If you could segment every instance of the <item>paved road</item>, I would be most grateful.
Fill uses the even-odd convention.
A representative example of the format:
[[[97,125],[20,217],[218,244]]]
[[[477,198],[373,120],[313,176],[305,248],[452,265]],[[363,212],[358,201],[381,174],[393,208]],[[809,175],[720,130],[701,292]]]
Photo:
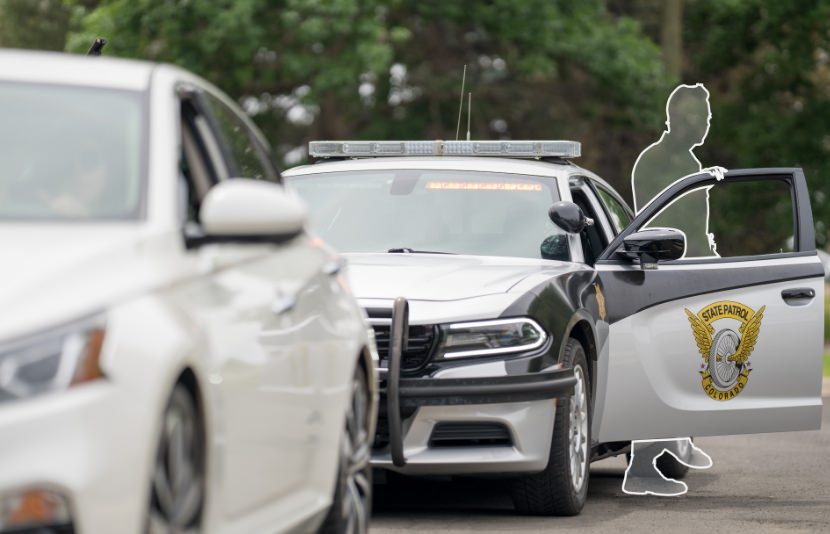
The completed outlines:
[[[636,497],[623,494],[620,488],[626,462],[618,458],[598,462],[592,466],[588,501],[581,515],[573,518],[538,518],[516,516],[502,483],[495,481],[418,481],[388,488],[378,485],[371,534],[408,531],[453,533],[458,532],[664,532],[674,534],[688,532],[718,534],[784,532],[830,532],[830,391],[825,381],[825,406],[822,431],[706,438],[695,440],[715,460],[713,469],[690,473],[686,480],[690,490],[685,496],[672,498]]]

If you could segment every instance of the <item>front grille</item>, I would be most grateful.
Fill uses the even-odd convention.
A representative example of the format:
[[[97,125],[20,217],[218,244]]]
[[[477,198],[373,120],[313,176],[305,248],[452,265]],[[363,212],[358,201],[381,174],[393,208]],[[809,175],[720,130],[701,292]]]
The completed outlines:
[[[511,435],[507,427],[500,423],[476,422],[442,422],[435,425],[429,440],[429,447],[481,446],[507,446],[512,445]]]
[[[408,338],[402,357],[401,365],[402,371],[412,371],[420,369],[430,360],[437,337],[437,325],[414,325],[409,327]],[[388,368],[390,344],[390,325],[373,325],[381,367]]]

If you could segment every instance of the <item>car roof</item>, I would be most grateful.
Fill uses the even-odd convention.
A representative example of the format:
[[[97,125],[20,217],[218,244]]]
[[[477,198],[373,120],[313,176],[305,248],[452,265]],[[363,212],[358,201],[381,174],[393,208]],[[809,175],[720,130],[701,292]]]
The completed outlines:
[[[0,81],[5,81],[71,85],[140,91],[148,88],[151,76],[156,64],[151,62],[103,57],[94,57],[69,53],[11,50],[0,50]]]
[[[283,176],[288,178],[323,173],[374,170],[451,170],[485,172],[496,172],[555,178],[563,181],[562,186],[566,186],[568,178],[575,175],[588,177],[599,183],[612,192],[622,201],[622,198],[613,186],[592,172],[576,165],[568,160],[544,160],[491,157],[450,157],[444,156],[428,157],[387,157],[321,160],[314,164],[299,166],[283,171]]]
[[[512,158],[484,157],[399,157],[365,158],[325,161],[293,168],[282,173],[288,177],[333,172],[371,170],[460,170],[484,172],[496,172],[550,177],[557,178],[573,174],[579,168],[566,161],[553,163],[535,160]]]

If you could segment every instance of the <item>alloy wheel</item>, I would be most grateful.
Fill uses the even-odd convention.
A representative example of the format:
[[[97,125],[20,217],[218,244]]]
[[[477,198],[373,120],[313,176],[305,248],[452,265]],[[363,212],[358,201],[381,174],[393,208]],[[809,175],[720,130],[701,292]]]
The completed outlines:
[[[588,452],[588,408],[585,376],[582,367],[578,365],[573,368],[576,382],[570,401],[570,462],[571,480],[574,490],[578,492],[582,489],[587,474]]]
[[[177,387],[172,394],[163,418],[161,433],[152,482],[152,497],[148,528],[149,534],[181,534],[194,532],[198,529],[204,493],[203,460],[203,437],[199,424],[195,406],[191,397],[182,387]]]
[[[352,400],[351,411],[347,414],[341,449],[341,463],[344,479],[341,483],[345,484],[341,512],[346,527],[345,532],[349,534],[362,534],[368,531],[371,502],[371,473],[370,458],[371,452],[369,438],[369,413],[370,407],[369,396],[365,374],[359,370],[352,384]]]

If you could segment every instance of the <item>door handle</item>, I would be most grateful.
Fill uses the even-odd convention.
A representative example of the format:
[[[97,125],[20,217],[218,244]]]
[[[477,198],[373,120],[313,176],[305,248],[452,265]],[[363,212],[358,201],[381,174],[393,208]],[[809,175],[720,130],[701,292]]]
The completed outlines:
[[[786,289],[782,291],[781,295],[784,301],[789,303],[792,301],[796,301],[795,303],[802,301],[800,303],[806,304],[805,300],[809,300],[815,298],[815,291],[811,288],[793,288],[791,289]]]

